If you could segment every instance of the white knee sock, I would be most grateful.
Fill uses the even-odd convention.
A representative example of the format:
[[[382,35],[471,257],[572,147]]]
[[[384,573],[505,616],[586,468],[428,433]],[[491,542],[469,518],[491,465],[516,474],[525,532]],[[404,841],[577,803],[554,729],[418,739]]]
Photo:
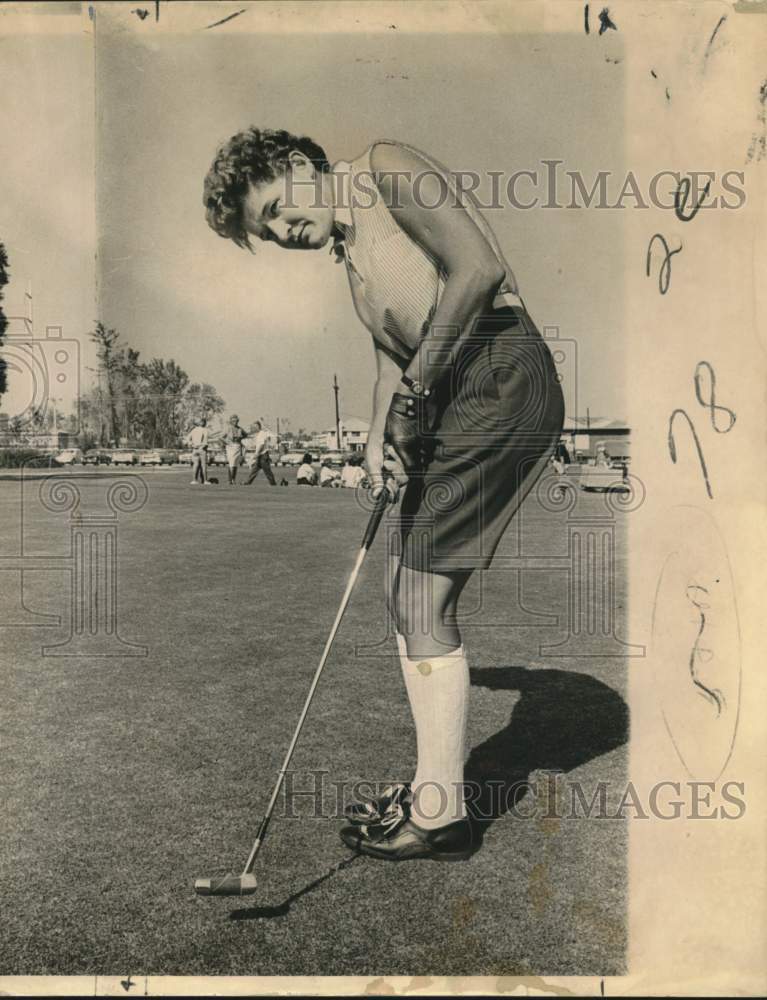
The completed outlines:
[[[469,673],[463,646],[448,653],[419,660],[409,660],[404,637],[397,635],[401,664],[416,729],[418,760],[416,774],[412,784],[413,795],[412,818],[419,827],[430,829],[439,827],[460,819],[466,815],[463,799],[463,787],[466,725],[469,689]]]

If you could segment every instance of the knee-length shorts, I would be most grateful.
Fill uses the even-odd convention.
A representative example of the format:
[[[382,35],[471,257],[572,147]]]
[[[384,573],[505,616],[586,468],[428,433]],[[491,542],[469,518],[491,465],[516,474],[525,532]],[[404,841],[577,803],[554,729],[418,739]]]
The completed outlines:
[[[547,464],[560,439],[564,418],[564,399],[553,358],[543,338],[524,309],[506,307],[481,318],[460,346],[456,357],[449,357],[446,344],[445,363],[449,367],[426,406],[426,457],[422,470],[410,477],[402,499],[399,536],[400,560],[405,567],[426,572],[445,573],[488,568],[506,527]]]

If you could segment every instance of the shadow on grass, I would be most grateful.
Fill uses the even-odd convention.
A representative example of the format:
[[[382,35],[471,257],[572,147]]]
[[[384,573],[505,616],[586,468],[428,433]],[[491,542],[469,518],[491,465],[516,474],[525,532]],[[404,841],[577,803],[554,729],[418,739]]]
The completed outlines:
[[[465,779],[471,789],[474,800],[471,809],[480,842],[491,824],[514,807],[529,789],[527,783],[533,771],[569,771],[624,744],[628,737],[628,706],[614,690],[589,675],[554,669],[529,669],[517,666],[497,668],[474,668],[470,670],[472,685],[498,690],[519,691],[521,695],[506,726],[471,751],[465,770]]]
[[[257,919],[272,919],[285,916],[289,913],[291,905],[300,898],[313,890],[337,872],[347,867],[352,863],[360,858],[360,854],[353,854],[332,866],[326,873],[305,886],[283,902],[275,906],[253,907],[242,908],[231,912],[228,919],[235,921]]]
[[[506,726],[472,751],[465,769],[465,782],[472,783],[474,800],[472,810],[480,847],[485,832],[494,821],[514,807],[529,789],[527,783],[532,771],[545,770],[566,772],[625,743],[628,736],[628,706],[614,690],[589,675],[553,669],[530,670],[522,667],[510,666],[499,668],[477,668],[470,671],[472,684],[490,689],[519,691],[521,695]],[[362,856],[354,853],[332,866],[328,871],[276,906],[249,907],[236,910],[229,915],[230,920],[272,919],[287,916],[292,904]]]

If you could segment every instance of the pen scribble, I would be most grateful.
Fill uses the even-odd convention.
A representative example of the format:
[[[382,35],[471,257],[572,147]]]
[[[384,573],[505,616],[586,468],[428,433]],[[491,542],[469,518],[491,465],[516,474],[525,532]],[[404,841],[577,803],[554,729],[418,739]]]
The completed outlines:
[[[675,465],[677,461],[677,454],[676,445],[674,437],[674,420],[679,415],[683,416],[686,420],[690,429],[698,455],[705,484],[707,493],[710,499],[714,499],[709,478],[708,471],[702,449],[694,424],[684,409],[678,408],[672,412],[669,422],[668,433],[668,447],[671,459]]]
[[[647,251],[646,258],[646,276],[650,278],[651,270],[651,262],[653,245],[656,239],[661,242],[665,255],[659,271],[659,288],[660,294],[665,295],[669,288],[671,276],[671,258],[682,250],[683,246],[680,239],[680,246],[675,250],[670,250],[669,245],[661,233],[655,233],[650,240]]]
[[[599,15],[600,26],[599,33],[600,36],[609,29],[618,31],[617,26],[611,19],[609,13],[609,9],[606,7],[602,9]]]
[[[716,377],[713,367],[706,361],[700,361],[696,367],[694,381],[696,397],[701,406],[708,409],[710,414],[712,427],[719,434],[730,433],[736,421],[736,414],[728,407],[716,404]],[[709,398],[704,400],[702,393],[702,386],[703,382],[702,375],[703,370],[708,372]],[[717,411],[727,414],[728,423],[726,427],[718,427],[717,422]]]
[[[709,609],[710,605],[701,599],[703,594],[708,595],[708,588],[692,583],[686,587],[686,596],[689,602],[695,606],[699,615],[698,632],[689,657],[689,668],[691,677],[698,693],[716,707],[718,717],[726,706],[724,697],[719,689],[710,688],[701,681],[697,672],[697,664],[699,660],[705,663],[710,662],[713,657],[713,651],[709,648],[699,646],[707,621],[705,611]]]
[[[729,433],[734,426],[737,418],[733,410],[716,402],[716,374],[711,364],[703,359],[696,366],[694,377],[695,394],[698,403],[709,412],[712,427],[719,434]],[[713,495],[703,450],[692,420],[684,409],[678,407],[671,413],[668,429],[668,450],[673,463],[677,463],[677,452],[674,434],[674,421],[679,414],[685,418],[689,426],[698,455],[704,480],[709,498],[713,500]],[[727,415],[727,427],[720,427],[717,423],[717,416],[720,412]],[[707,383],[709,391],[706,399],[703,394],[703,371],[708,373]]]
[[[693,780],[719,780],[732,757],[738,733],[742,684],[742,643],[731,561],[712,509],[686,503],[669,508],[664,531],[669,548],[658,578],[652,612],[652,645],[655,674],[665,726],[677,755]]]
[[[704,54],[704,69],[718,31],[727,19],[727,15],[722,15],[719,20],[711,35]]]
[[[689,177],[680,178],[679,184],[674,195],[674,208],[676,217],[682,222],[689,222],[694,219],[710,189],[711,181],[709,180],[706,184],[699,199],[690,212],[686,214],[687,203],[691,188],[691,182]]]
[[[763,159],[767,154],[767,79],[765,79],[760,87],[759,96],[760,110],[758,114],[758,120],[761,126],[761,136],[754,132],[749,148],[746,159],[748,163],[755,158],[757,162]]]
[[[239,16],[247,11],[247,8],[244,8],[206,26],[205,30],[211,29],[221,25]]]

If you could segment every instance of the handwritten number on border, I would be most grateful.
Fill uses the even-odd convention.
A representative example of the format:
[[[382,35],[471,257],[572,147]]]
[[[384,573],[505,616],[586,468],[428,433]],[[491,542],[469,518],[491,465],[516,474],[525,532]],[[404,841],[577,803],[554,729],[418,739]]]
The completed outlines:
[[[710,179],[706,184],[699,199],[692,209],[687,215],[685,211],[691,187],[691,182],[689,177],[685,177],[680,180],[674,196],[674,207],[676,217],[682,222],[689,222],[694,219],[708,193],[711,183]]]
[[[730,408],[716,404],[716,377],[713,367],[706,361],[702,361],[697,364],[694,376],[696,399],[701,406],[709,410],[712,427],[718,433],[728,433],[733,427],[736,421],[736,415]],[[674,422],[679,415],[684,417],[690,429],[697,452],[708,497],[713,500],[713,494],[703,450],[694,424],[685,410],[681,408],[675,408],[671,414],[668,427],[668,449],[672,461],[675,465],[677,461],[677,450],[674,435]],[[708,372],[710,393],[707,399],[703,397],[702,390],[703,382],[702,371]],[[728,419],[728,426],[720,428],[717,424],[717,411],[726,412]]]
[[[713,429],[719,434],[728,433],[733,427],[736,421],[736,414],[726,406],[716,404],[716,375],[711,365],[705,361],[700,361],[696,367],[694,379],[696,397],[700,405],[709,409]],[[708,372],[710,392],[708,400],[702,397],[702,387],[703,381],[701,373],[704,369]],[[717,411],[727,414],[728,426],[720,428],[717,424]]]
[[[669,287],[671,276],[671,257],[682,250],[683,246],[680,240],[680,245],[678,249],[671,251],[663,235],[659,233],[655,233],[652,237],[649,243],[646,256],[646,276],[650,278],[652,250],[655,240],[660,240],[664,250],[665,256],[661,264],[658,277],[659,281],[659,290],[661,295],[665,295]]]

